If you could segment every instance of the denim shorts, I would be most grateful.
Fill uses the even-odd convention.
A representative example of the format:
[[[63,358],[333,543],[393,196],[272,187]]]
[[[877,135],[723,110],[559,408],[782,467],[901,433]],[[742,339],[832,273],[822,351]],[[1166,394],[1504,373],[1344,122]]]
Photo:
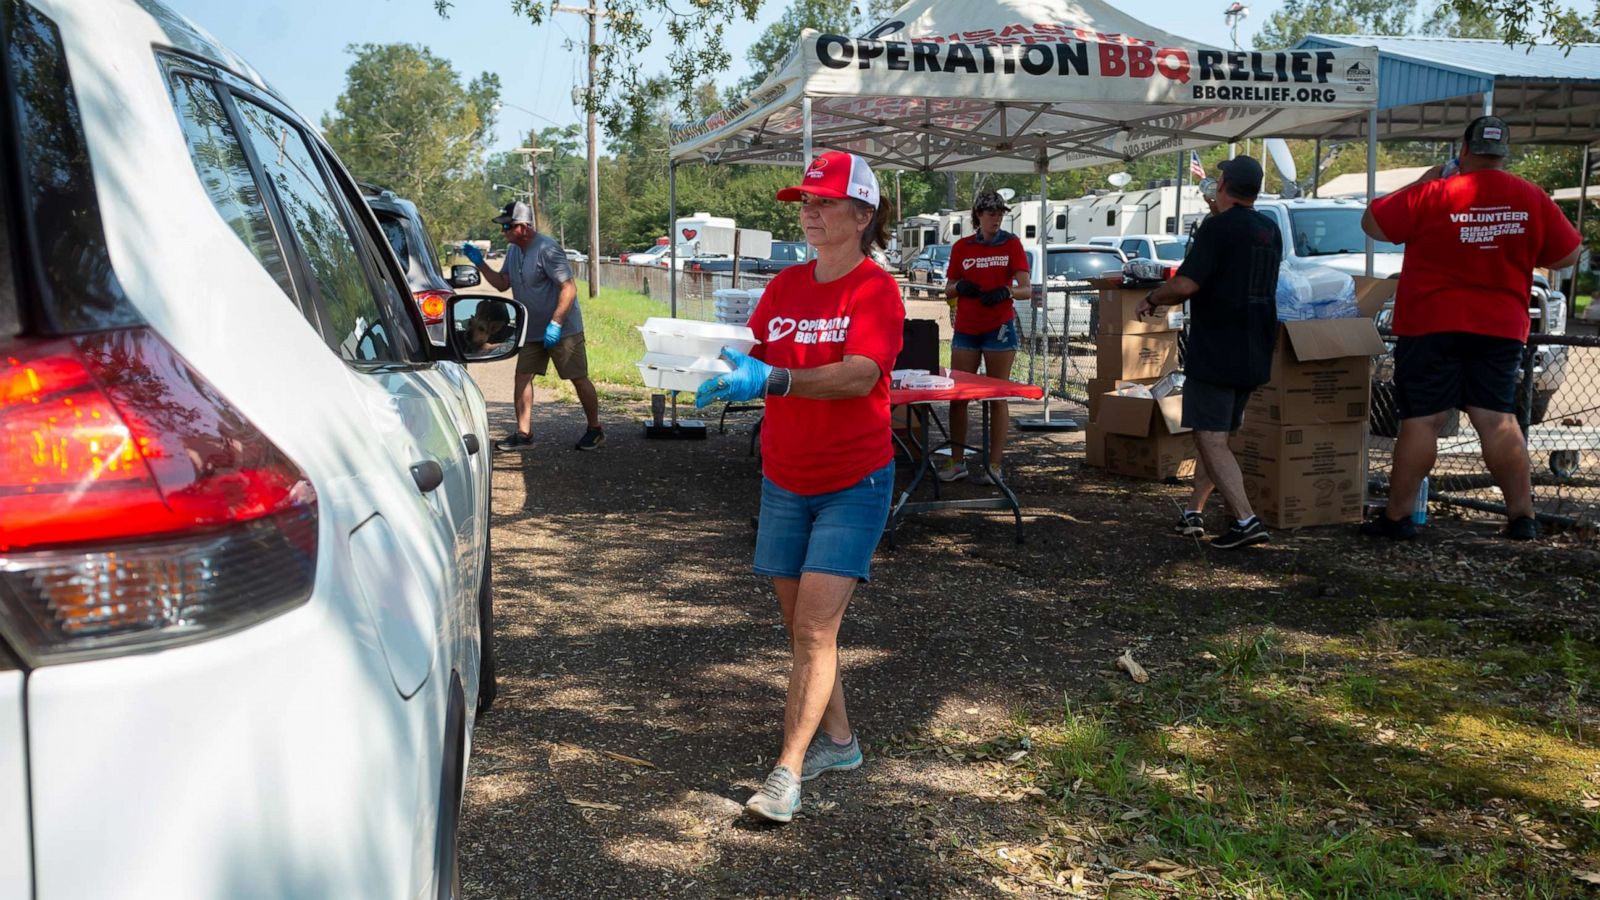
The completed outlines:
[[[953,332],[952,349],[993,352],[1004,351],[1014,351],[1020,349],[1020,336],[1014,319],[993,330],[976,334],[969,334],[958,331]]]
[[[765,576],[798,579],[803,572],[814,572],[870,580],[870,562],[886,525],[893,491],[894,467],[893,461],[847,489],[811,496],[792,493],[764,478],[753,570]]]

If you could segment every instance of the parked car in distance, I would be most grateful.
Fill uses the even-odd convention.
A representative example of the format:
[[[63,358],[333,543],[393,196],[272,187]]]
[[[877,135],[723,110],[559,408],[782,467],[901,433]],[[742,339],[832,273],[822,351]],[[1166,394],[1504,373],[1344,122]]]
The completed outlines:
[[[1089,283],[1090,279],[1121,273],[1125,257],[1116,247],[1090,244],[1053,244],[1048,247],[1048,273],[1040,269],[1037,246],[1024,246],[1031,272],[1035,304],[1017,303],[1017,331],[1027,339],[1037,330],[1050,339],[1085,337],[1096,333],[1098,314],[1098,289]],[[1036,308],[1041,289],[1047,299],[1043,305]]]
[[[456,265],[448,277],[443,274],[439,256],[415,203],[377,185],[360,183],[360,190],[379,222],[390,246],[405,273],[413,298],[422,314],[430,341],[440,347],[446,341],[444,312],[447,303],[457,290],[478,286],[482,280],[475,268],[469,265]]]
[[[625,261],[628,265],[641,266],[652,266],[665,265],[671,248],[666,244],[654,246],[646,250],[628,254]]]
[[[1122,252],[1126,259],[1148,259],[1174,263],[1181,263],[1187,252],[1190,240],[1189,235],[1155,234],[1122,235],[1113,245]]]
[[[572,262],[588,262],[588,256],[580,251],[572,248],[567,248],[563,251],[568,260]]]
[[[907,268],[907,279],[913,283],[920,284],[940,285],[944,283],[952,245],[948,244],[938,244],[928,246],[915,256]]]
[[[526,329],[526,311],[512,299],[458,294],[444,303],[445,346],[432,344],[388,232],[330,146],[245,61],[157,0],[5,0],[0,6],[0,689],[0,895],[8,898],[459,897],[457,830],[475,723],[495,695],[491,597],[489,427],[484,397],[462,363],[512,357]]]

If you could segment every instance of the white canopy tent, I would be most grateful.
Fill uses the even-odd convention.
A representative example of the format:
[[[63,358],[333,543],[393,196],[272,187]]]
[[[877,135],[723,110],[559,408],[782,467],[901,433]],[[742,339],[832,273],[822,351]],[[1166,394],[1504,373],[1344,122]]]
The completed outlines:
[[[817,147],[855,152],[882,168],[1037,173],[1046,197],[1046,173],[1270,135],[1377,107],[1377,51],[1367,48],[1241,52],[1197,44],[1127,16],[1101,0],[912,0],[858,38],[804,31],[786,61],[745,99],[700,121],[673,125],[670,157],[672,222],[676,222],[675,167],[686,162],[804,165]],[[1046,205],[1041,203],[1040,260],[1046,260]]]

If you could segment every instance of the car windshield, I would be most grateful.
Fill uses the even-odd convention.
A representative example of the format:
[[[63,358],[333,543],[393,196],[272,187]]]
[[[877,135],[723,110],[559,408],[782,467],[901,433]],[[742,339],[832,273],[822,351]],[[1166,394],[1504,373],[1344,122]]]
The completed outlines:
[[[1356,206],[1293,210],[1290,215],[1292,240],[1296,256],[1308,257],[1365,252],[1365,236],[1360,224],[1364,209]],[[1404,248],[1400,245],[1380,241],[1375,243],[1375,253],[1402,253]]]
[[[928,249],[928,259],[933,262],[942,264],[947,263],[950,255],[951,245],[937,245]]]
[[[1123,263],[1118,253],[1111,251],[1054,250],[1049,253],[1049,279],[1084,280],[1101,276],[1107,273],[1120,273]],[[1034,255],[1029,251],[1030,265]]]
[[[1187,240],[1182,241],[1176,241],[1158,242],[1154,245],[1157,258],[1163,260],[1180,261],[1184,259],[1187,248]]]

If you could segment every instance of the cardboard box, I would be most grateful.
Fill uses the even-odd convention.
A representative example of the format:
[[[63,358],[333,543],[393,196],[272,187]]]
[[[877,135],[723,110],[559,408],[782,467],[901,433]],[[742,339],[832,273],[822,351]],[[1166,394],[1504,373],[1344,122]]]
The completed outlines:
[[[1255,513],[1270,527],[1283,528],[1361,522],[1367,477],[1366,430],[1365,422],[1314,425],[1276,426],[1248,420],[1229,442],[1243,474],[1247,496]]]
[[[1354,276],[1357,304],[1362,316],[1373,319],[1394,297],[1398,284],[1398,278],[1383,279]]]
[[[1178,332],[1172,332],[1132,335],[1121,335],[1102,332],[1097,338],[1097,378],[1133,380],[1157,378],[1176,370],[1178,361]]]
[[[1278,425],[1299,425],[1366,421],[1370,411],[1370,356],[1385,353],[1385,346],[1370,318],[1293,321],[1281,323],[1274,352],[1270,382],[1253,392],[1247,408],[1246,421]]]
[[[1100,334],[1141,334],[1158,333],[1181,330],[1182,305],[1164,307],[1159,315],[1140,320],[1137,315],[1137,308],[1150,289],[1119,289],[1101,289],[1098,304],[1098,326]]]
[[[1141,384],[1154,385],[1160,378],[1137,379],[1094,378],[1088,381],[1086,389],[1087,393],[1087,405],[1090,421],[1097,419],[1101,399],[1103,395],[1114,391],[1119,381],[1135,381]]]
[[[1097,424],[1091,421],[1085,428],[1085,464],[1090,467],[1105,468],[1105,441],[1106,435],[1103,429]]]
[[[1159,401],[1114,395],[1103,395],[1096,427],[1104,431],[1104,468],[1116,473],[1149,480],[1167,480],[1192,476],[1195,469],[1196,452],[1191,432],[1181,426],[1182,396],[1167,397]]]

